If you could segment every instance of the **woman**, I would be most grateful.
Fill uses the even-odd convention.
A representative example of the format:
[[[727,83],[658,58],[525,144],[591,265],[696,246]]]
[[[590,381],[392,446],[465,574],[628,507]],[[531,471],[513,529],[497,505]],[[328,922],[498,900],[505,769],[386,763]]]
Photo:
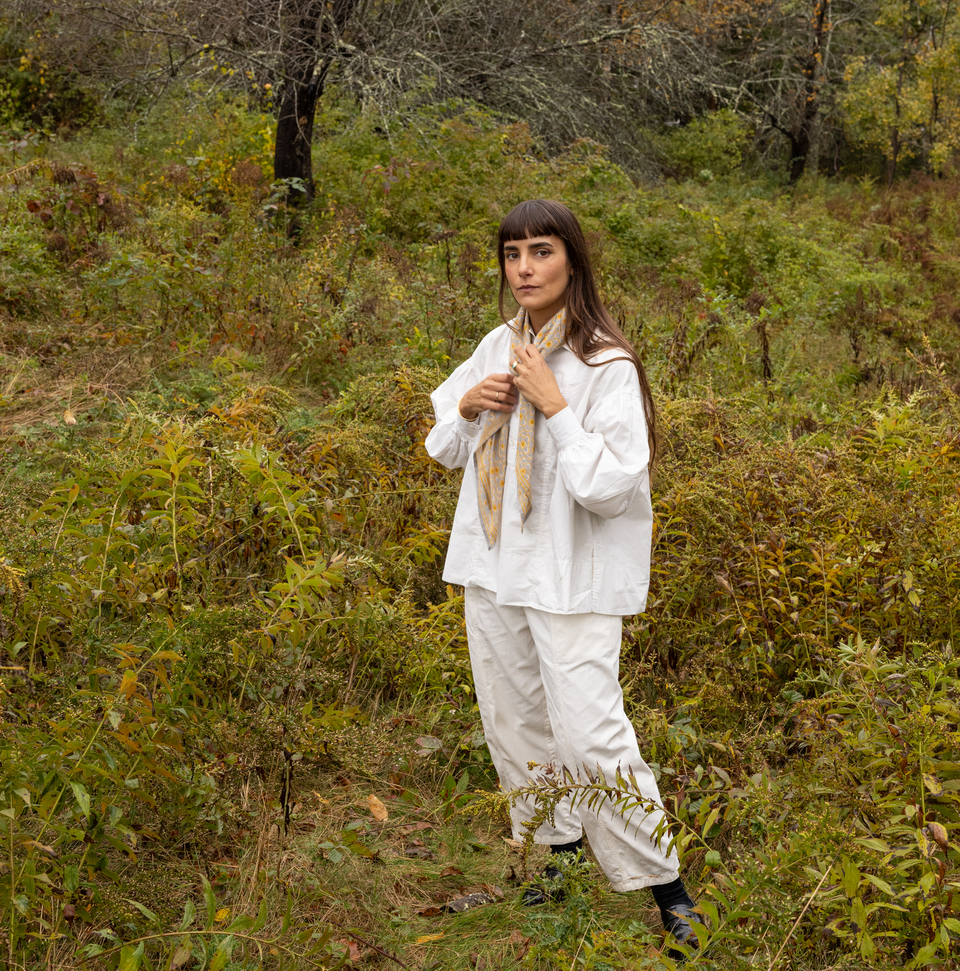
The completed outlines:
[[[449,468],[465,468],[443,579],[464,586],[468,645],[485,736],[503,788],[508,791],[527,784],[530,762],[567,766],[573,772],[601,769],[608,780],[632,769],[645,800],[661,805],[655,778],[640,756],[633,728],[625,714],[618,677],[622,616],[643,610],[648,590],[652,521],[648,466],[655,450],[654,407],[641,361],[599,300],[582,231],[572,211],[556,201],[536,200],[520,203],[501,222],[499,237],[501,317],[507,285],[521,310],[513,320],[493,330],[431,397],[438,420],[425,442],[429,455]],[[656,835],[664,817],[661,809],[626,827],[609,805],[580,813],[567,802],[558,805],[553,824],[541,824],[534,838],[555,852],[580,851],[583,833],[616,892],[652,887],[666,927],[679,940],[695,944],[693,904],[678,875],[678,859]],[[510,815],[516,840],[535,807],[518,800]],[[549,888],[531,888],[524,899],[537,903],[551,896]],[[546,881],[560,877],[557,868],[546,868]]]

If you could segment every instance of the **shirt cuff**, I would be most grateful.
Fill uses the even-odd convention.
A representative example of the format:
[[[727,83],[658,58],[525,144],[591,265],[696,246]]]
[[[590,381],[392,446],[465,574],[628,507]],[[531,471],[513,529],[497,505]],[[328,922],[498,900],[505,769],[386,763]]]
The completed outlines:
[[[462,416],[458,409],[456,419],[456,428],[459,435],[466,439],[471,439],[475,437],[480,426],[479,416],[473,421],[469,421]]]
[[[586,434],[581,424],[573,412],[571,407],[567,406],[545,422],[553,437],[559,450],[574,444]]]

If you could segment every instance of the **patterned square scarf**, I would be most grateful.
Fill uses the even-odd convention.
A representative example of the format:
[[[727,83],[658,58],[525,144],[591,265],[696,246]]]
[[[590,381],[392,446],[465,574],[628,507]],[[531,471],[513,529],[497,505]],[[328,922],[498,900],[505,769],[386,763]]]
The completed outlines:
[[[489,548],[497,543],[502,517],[502,508],[511,413],[486,410],[474,458],[477,472],[479,509],[482,526]],[[531,510],[531,478],[534,454],[534,436],[536,408],[520,393],[518,405],[519,430],[515,465],[522,526]],[[564,308],[557,314],[535,335],[525,309],[521,309],[513,324],[520,338],[511,345],[511,361],[516,354],[518,343],[533,343],[545,359],[564,344],[566,336],[566,313]]]

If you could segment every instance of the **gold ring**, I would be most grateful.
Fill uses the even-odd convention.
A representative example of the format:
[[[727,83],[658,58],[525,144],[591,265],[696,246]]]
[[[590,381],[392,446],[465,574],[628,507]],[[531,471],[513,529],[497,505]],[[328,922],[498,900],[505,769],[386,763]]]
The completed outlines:
[[[496,396],[495,401],[498,402],[499,402],[499,392],[498,390]]]

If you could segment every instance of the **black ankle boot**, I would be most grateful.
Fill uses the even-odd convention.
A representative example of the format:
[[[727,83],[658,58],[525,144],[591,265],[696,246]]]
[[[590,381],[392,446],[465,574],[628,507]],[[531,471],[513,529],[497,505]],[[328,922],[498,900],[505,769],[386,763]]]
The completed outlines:
[[[669,884],[651,887],[653,894],[660,911],[665,930],[679,943],[697,948],[699,944],[692,924],[703,924],[702,916],[696,911],[696,904],[687,891],[680,878]],[[686,958],[681,952],[671,948],[667,955],[674,959],[682,961]]]
[[[564,877],[561,871],[552,865],[548,865],[537,877],[537,881],[524,889],[520,898],[524,906],[535,906],[551,901],[561,901],[565,895]]]
[[[564,873],[551,862],[547,864],[538,876],[537,881],[523,890],[521,901],[526,906],[533,906],[542,904],[548,901],[559,901],[563,899],[566,893]],[[583,843],[582,838],[570,843],[551,846],[551,859],[562,854],[569,854],[573,859],[573,865],[579,864],[583,859]]]

